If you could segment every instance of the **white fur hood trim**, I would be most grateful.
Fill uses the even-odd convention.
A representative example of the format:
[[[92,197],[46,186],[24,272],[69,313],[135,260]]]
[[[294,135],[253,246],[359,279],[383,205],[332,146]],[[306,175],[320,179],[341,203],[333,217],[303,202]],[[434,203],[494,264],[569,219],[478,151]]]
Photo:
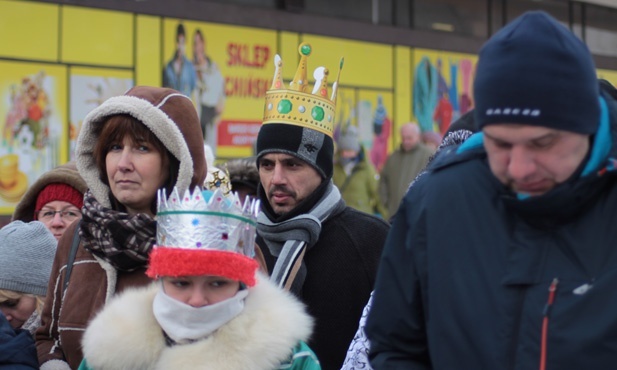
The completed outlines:
[[[305,311],[303,304],[290,294],[274,286],[266,277],[259,275],[257,285],[250,289],[243,312],[207,338],[194,343],[167,347],[161,329],[152,313],[152,303],[160,284],[154,283],[148,287],[129,290],[112,299],[89,325],[82,340],[84,356],[91,367],[97,370],[150,369],[272,370],[289,357],[292,349],[299,341],[307,341],[312,331],[313,320]]]

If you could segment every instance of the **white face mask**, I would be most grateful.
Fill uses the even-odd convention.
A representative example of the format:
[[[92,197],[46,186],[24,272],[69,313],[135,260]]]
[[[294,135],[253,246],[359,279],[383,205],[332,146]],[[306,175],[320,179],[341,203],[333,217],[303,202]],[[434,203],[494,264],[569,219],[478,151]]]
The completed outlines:
[[[180,343],[203,338],[208,336],[222,326],[241,313],[244,308],[244,301],[248,294],[248,289],[241,290],[233,297],[217,303],[197,308],[186,304],[168,296],[161,287],[154,298],[153,305],[153,312],[157,321],[165,333],[174,341]]]

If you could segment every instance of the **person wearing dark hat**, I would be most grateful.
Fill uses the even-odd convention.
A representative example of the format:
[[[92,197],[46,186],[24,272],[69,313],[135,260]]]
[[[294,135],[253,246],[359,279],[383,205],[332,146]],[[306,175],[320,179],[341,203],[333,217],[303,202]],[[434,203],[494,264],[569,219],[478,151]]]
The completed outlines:
[[[0,230],[0,310],[13,328],[27,330],[32,336],[41,323],[40,317],[50,275],[51,268],[57,245],[57,241],[43,223],[36,221],[25,223],[19,220],[9,223]]]
[[[431,164],[406,195],[394,219],[382,258],[366,330],[371,345],[370,360],[374,369],[412,368],[431,369],[610,369],[617,363],[615,324],[617,320],[617,304],[612,298],[617,279],[617,257],[614,247],[617,231],[613,225],[617,212],[617,101],[598,84],[593,58],[586,45],[558,21],[543,11],[526,12],[492,36],[480,50],[474,86],[474,119],[479,131],[458,147],[445,149]]]
[[[78,172],[74,162],[69,162],[44,173],[32,184],[17,205],[11,219],[27,222],[37,220],[43,222],[58,241],[70,225],[81,218],[81,208],[83,204],[83,195],[87,189],[87,185]]]
[[[340,369],[347,347],[355,332],[362,310],[372,290],[377,264],[389,225],[381,219],[346,206],[337,187],[332,183],[333,167],[333,122],[338,81],[333,84],[332,95],[328,96],[327,81],[328,71],[322,67],[317,68],[313,75],[316,81],[311,93],[307,84],[307,58],[312,52],[310,45],[304,43],[299,46],[300,63],[294,79],[286,90],[282,81],[282,61],[277,55],[275,76],[271,89],[267,91],[263,123],[257,137],[257,165],[260,177],[258,193],[262,208],[257,227],[257,242],[264,254],[272,280],[281,287],[288,289],[302,300],[316,320],[316,327],[309,344],[314,350],[324,369]]]
[[[364,148],[361,144],[357,127],[353,125],[348,125],[342,129],[337,141],[337,152],[335,156],[335,160],[333,174],[333,182],[338,187],[345,202],[349,206],[366,213],[377,215],[385,219],[388,218],[387,210],[381,203],[378,190],[379,178],[372,164],[368,160]]]
[[[81,222],[72,224],[59,241],[42,316],[42,325],[36,333],[38,355],[42,370],[76,369],[82,361],[81,338],[86,325],[110,298],[125,290],[150,284],[150,280],[146,273],[149,254],[156,240],[156,212],[157,190],[163,187],[169,193],[174,186],[182,191],[203,185],[207,170],[203,140],[197,113],[189,97],[173,89],[137,85],[121,96],[112,97],[90,112],[85,118],[77,141],[76,160],[78,171],[88,186],[83,201]]]

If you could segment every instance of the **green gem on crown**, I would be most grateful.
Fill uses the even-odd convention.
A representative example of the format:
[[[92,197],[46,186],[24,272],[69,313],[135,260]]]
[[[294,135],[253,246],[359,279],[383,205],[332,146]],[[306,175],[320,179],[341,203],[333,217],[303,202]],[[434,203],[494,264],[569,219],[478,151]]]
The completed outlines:
[[[286,114],[290,112],[292,109],[292,104],[288,99],[284,99],[279,102],[277,107],[277,111],[282,114]]]
[[[312,108],[311,114],[314,119],[318,121],[322,121],[323,120],[325,115],[324,112],[323,108],[317,106]]]
[[[301,51],[302,55],[309,56],[311,52],[311,46],[309,45],[302,45],[301,48],[300,53]]]

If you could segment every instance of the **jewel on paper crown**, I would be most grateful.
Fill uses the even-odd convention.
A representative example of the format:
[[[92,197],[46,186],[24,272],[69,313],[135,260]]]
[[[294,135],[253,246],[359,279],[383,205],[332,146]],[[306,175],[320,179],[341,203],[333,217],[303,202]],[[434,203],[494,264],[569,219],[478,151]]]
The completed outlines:
[[[282,61],[279,55],[275,55],[275,73],[271,88],[266,93],[266,101],[263,124],[274,123],[285,123],[313,129],[332,137],[334,125],[334,118],[339,77],[345,60],[341,57],[338,76],[332,86],[332,93],[328,99],[327,79],[330,71],[324,67],[318,67],[313,74],[315,82],[312,92],[308,93],[307,66],[307,60],[312,51],[310,44],[303,43],[299,45],[300,62],[293,79],[286,90],[282,78]]]
[[[220,188],[213,191],[196,188],[192,193],[187,190],[182,197],[175,187],[167,200],[163,190],[159,190],[158,195],[157,230],[157,247],[176,248],[192,250],[211,250],[235,252],[252,258],[254,254],[255,230],[257,217],[259,210],[259,200],[246,199],[243,204],[239,199],[237,193],[226,195]]]

